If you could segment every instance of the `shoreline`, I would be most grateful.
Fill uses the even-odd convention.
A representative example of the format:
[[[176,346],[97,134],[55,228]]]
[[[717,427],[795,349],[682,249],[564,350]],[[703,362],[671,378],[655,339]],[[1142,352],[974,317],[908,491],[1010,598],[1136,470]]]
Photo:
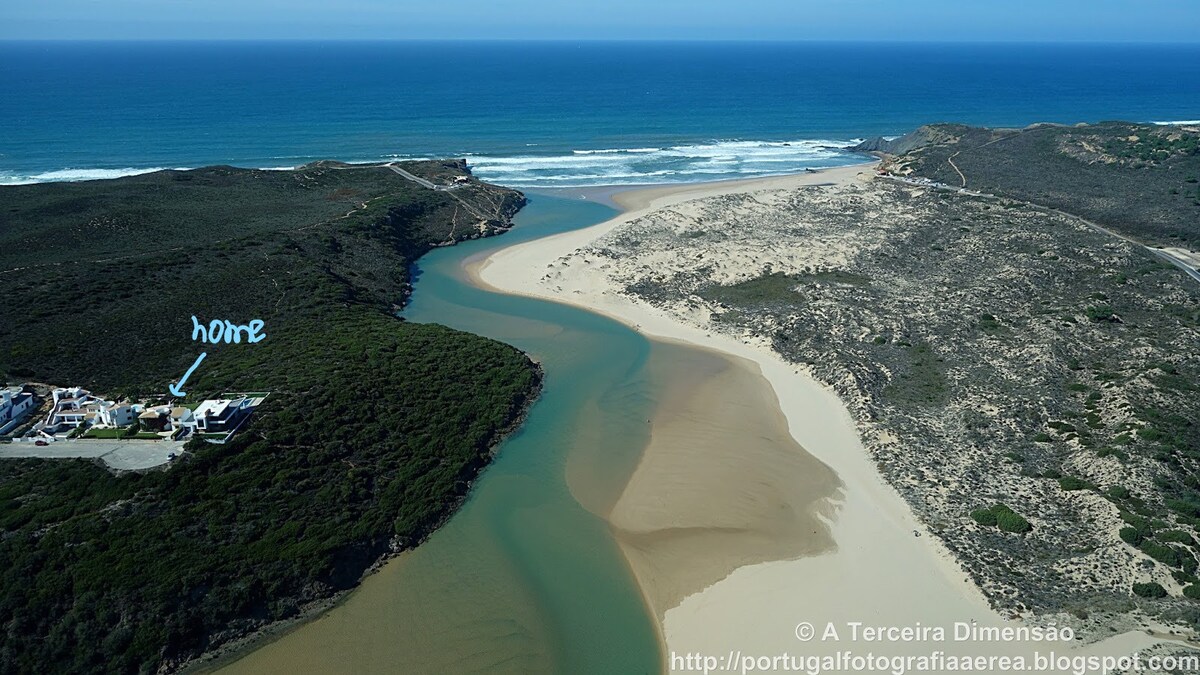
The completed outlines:
[[[836,546],[832,552],[739,567],[726,577],[689,596],[659,617],[668,670],[674,653],[743,651],[765,655],[803,646],[792,634],[799,620],[815,623],[865,621],[879,625],[949,625],[961,621],[975,621],[982,625],[1015,625],[1015,617],[1003,617],[992,609],[983,593],[946,547],[916,516],[900,495],[881,476],[862,443],[859,430],[846,405],[830,388],[810,377],[801,365],[787,363],[762,340],[740,340],[675,320],[659,310],[590,281],[575,269],[559,282],[577,282],[571,289],[549,288],[540,278],[548,265],[650,211],[694,199],[762,190],[782,189],[872,178],[876,161],[811,173],[723,182],[670,185],[607,192],[604,196],[623,211],[611,220],[593,226],[507,247],[465,266],[471,281],[492,290],[565,303],[610,317],[657,341],[675,341],[754,362],[777,398],[793,440],[833,470],[843,485],[841,501],[827,519]],[[1083,647],[1088,651],[1121,654],[1159,642],[1143,632],[1128,632]],[[1030,646],[1008,644],[991,651],[1024,653]],[[654,613],[653,592],[640,577],[649,610]],[[911,643],[895,646],[898,654],[913,653],[919,646]],[[833,654],[839,645],[808,645]]]

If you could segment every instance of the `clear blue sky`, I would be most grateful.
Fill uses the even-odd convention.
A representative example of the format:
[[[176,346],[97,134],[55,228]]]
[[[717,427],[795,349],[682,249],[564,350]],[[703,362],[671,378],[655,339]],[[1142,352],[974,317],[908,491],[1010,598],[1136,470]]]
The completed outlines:
[[[1200,42],[1200,0],[433,0],[0,0],[0,39],[411,39],[415,38],[570,39],[883,40],[1096,41]]]

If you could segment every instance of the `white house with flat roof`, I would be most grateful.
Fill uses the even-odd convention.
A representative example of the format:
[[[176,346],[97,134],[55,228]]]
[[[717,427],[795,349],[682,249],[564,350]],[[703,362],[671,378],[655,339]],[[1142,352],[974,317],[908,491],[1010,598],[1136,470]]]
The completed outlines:
[[[33,409],[34,397],[32,393],[24,392],[23,386],[0,388],[0,433],[5,433],[15,426]]]
[[[252,407],[252,400],[246,397],[240,397],[233,399],[211,399],[203,401],[195,410],[196,424],[199,431],[207,433],[221,433],[234,431]]]
[[[97,423],[110,427],[127,427],[135,422],[142,406],[107,402],[99,407]]]
[[[91,423],[96,421],[102,400],[94,396],[87,390],[77,387],[69,388],[56,388],[51,391],[52,408],[45,420],[45,428],[52,433],[63,428],[77,428],[85,422]]]

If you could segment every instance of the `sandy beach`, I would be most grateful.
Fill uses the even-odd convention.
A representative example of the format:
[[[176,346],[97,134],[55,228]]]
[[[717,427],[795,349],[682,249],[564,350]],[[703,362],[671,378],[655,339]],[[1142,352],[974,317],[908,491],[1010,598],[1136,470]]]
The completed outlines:
[[[625,212],[606,223],[502,249],[468,270],[477,282],[502,291],[574,304],[612,317],[655,339],[681,342],[725,355],[725,372],[696,374],[695,401],[713,401],[705,392],[705,376],[755,378],[765,393],[750,407],[767,420],[775,413],[792,438],[774,440],[769,451],[746,451],[742,441],[711,433],[729,411],[713,410],[707,427],[697,427],[696,408],[686,402],[662,406],[640,466],[609,516],[650,605],[661,620],[669,670],[687,672],[681,657],[690,653],[763,657],[789,653],[828,655],[848,649],[890,655],[915,655],[937,650],[958,656],[1030,655],[1034,650],[1064,654],[1122,654],[1152,646],[1156,641],[1141,632],[1124,633],[1097,644],[951,641],[853,641],[846,631],[852,621],[880,627],[943,627],[949,637],[955,624],[986,626],[1025,625],[995,612],[949,551],[917,520],[899,494],[884,482],[869,457],[847,408],[835,394],[780,357],[765,344],[706,331],[701,322],[685,323],[621,294],[597,264],[566,267],[559,260],[601,236],[652,211],[702,197],[872,180],[874,165],[860,165],[817,172],[747,181],[656,187],[609,194]],[[713,548],[738,536],[759,537],[759,547],[738,544],[732,557]],[[747,504],[751,495],[764,496],[786,518],[764,519],[764,504]],[[671,543],[665,532],[707,532],[683,545]],[[796,636],[809,623],[819,632],[810,642]],[[821,639],[828,624],[840,631],[836,638]],[[782,447],[793,455],[791,468],[778,452]],[[792,522],[790,527],[771,530],[767,523]],[[730,490],[720,488],[728,483],[748,487]]]

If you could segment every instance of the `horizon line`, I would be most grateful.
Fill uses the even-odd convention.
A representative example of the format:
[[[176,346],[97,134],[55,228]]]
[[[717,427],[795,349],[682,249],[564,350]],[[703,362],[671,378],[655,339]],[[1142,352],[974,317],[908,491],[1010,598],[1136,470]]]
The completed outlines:
[[[431,37],[328,38],[324,37],[177,37],[147,38],[105,37],[0,37],[0,43],[291,43],[535,43],[558,44],[596,43],[689,44],[848,44],[939,45],[1143,45],[1170,46],[1200,46],[1200,40],[1189,41],[1054,39],[999,39],[977,40],[955,39],[845,39],[769,38],[761,39],[739,38],[559,38]]]

